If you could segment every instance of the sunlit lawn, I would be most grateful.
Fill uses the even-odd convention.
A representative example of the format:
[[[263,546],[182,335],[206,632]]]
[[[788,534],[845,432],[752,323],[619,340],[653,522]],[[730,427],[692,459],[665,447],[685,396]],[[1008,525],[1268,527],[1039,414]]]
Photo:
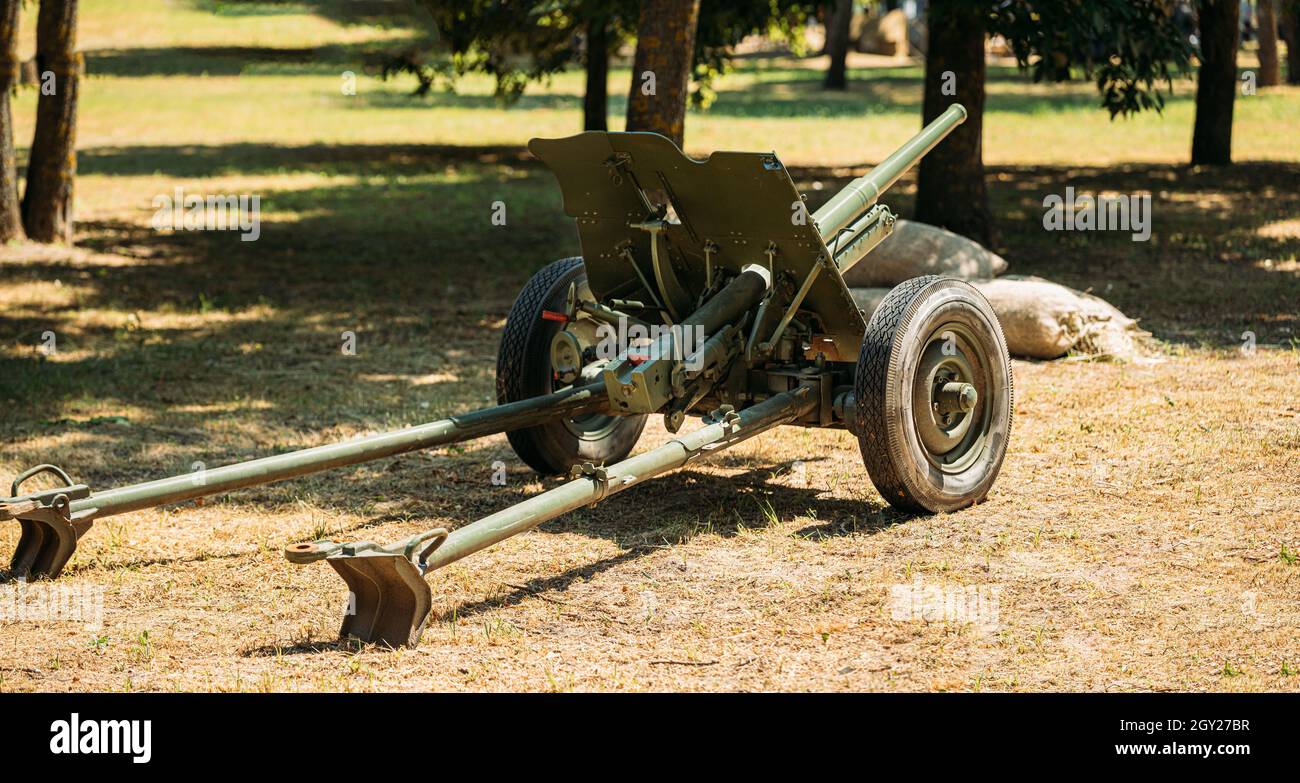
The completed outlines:
[[[98,0],[83,4],[81,42],[91,75],[83,96],[79,137],[82,148],[148,145],[275,143],[521,145],[533,136],[562,135],[578,131],[582,75],[574,70],[545,85],[534,85],[513,108],[497,105],[486,78],[466,78],[455,93],[412,98],[413,78],[379,81],[376,66],[381,54],[425,33],[420,29],[343,24],[293,4],[241,5],[177,1],[124,4]],[[842,165],[878,161],[919,125],[921,67],[855,69],[851,91],[840,94],[820,90],[818,61],[741,60],[739,70],[720,81],[717,104],[688,118],[687,150],[702,155],[717,149],[775,149],[791,165]],[[1166,111],[1113,121],[1099,108],[1092,84],[1035,85],[1011,67],[992,68],[985,128],[985,160],[991,164],[1153,162],[1184,162],[1190,147],[1195,82],[1178,80]],[[1239,160],[1300,160],[1292,132],[1300,120],[1300,90],[1286,88],[1238,98],[1235,115],[1234,153]],[[621,127],[630,72],[616,67],[611,76],[611,126]],[[31,111],[19,111],[18,139],[30,137]],[[342,94],[343,72],[357,73],[356,96]],[[19,102],[24,108],[36,95],[28,89]]]

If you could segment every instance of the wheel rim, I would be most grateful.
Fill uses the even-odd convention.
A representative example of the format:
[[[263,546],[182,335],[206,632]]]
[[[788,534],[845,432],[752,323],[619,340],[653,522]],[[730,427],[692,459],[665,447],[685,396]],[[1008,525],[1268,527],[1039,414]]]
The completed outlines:
[[[966,325],[948,321],[934,328],[925,339],[911,389],[914,428],[926,457],[932,466],[944,473],[960,473],[977,460],[985,447],[991,417],[993,396],[991,365],[983,344]]]
[[[580,440],[600,440],[614,430],[620,422],[621,417],[598,413],[591,413],[568,419],[563,420],[565,427]]]

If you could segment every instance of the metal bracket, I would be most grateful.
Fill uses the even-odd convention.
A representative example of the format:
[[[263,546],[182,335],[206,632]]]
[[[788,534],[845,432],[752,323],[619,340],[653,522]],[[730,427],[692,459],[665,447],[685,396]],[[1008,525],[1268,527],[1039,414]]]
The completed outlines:
[[[626,168],[630,166],[632,159],[630,153],[624,152],[618,152],[605,161],[605,165],[612,183],[617,186],[622,184],[624,175]]]
[[[586,462],[572,466],[570,473],[571,479],[586,478],[592,481],[595,491],[594,497],[590,505],[593,506],[602,500],[609,494],[610,480],[606,468],[590,462]]]
[[[824,251],[818,251],[817,262],[810,270],[799,290],[791,300],[785,312],[768,341],[760,346],[764,353],[769,352],[780,340],[785,330],[795,315],[823,268],[832,268],[833,262],[828,254]]]
[[[732,436],[739,428],[741,417],[731,404],[724,404],[703,418],[704,424],[721,424],[724,434]]]
[[[0,501],[0,520],[13,519],[20,523],[21,532],[6,579],[54,578],[59,575],[75,551],[79,539],[94,524],[92,519],[78,518],[91,514],[93,510],[74,515],[71,509],[71,502],[89,497],[91,493],[89,486],[74,483],[66,472],[54,465],[44,464],[30,469],[17,476],[11,486],[11,497]],[[41,474],[53,474],[63,482],[63,486],[19,496],[19,489],[26,480]]]
[[[630,239],[615,248],[619,255],[631,265],[638,279],[643,287],[654,300],[655,308],[672,323],[672,316],[661,297],[656,287],[649,281],[640,267],[632,250]]]
[[[669,316],[675,321],[680,321],[685,315],[689,314],[690,296],[680,282],[672,268],[668,243],[664,234],[669,223],[663,217],[650,217],[643,221],[629,224],[633,228],[641,229],[649,235],[650,241],[652,267],[658,288],[658,297],[667,308]]]

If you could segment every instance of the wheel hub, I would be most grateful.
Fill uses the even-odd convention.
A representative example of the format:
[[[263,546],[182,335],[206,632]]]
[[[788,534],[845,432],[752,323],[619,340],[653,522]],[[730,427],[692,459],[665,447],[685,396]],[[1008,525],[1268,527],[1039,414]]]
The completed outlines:
[[[978,392],[970,383],[948,382],[943,384],[934,391],[934,404],[938,412],[943,415],[949,415],[955,413],[967,413],[973,410],[978,401]]]
[[[964,327],[951,323],[940,326],[931,332],[922,351],[912,390],[914,421],[917,435],[931,463],[944,472],[956,472],[977,456],[983,445],[987,405],[982,404],[987,396],[988,362],[978,344]]]

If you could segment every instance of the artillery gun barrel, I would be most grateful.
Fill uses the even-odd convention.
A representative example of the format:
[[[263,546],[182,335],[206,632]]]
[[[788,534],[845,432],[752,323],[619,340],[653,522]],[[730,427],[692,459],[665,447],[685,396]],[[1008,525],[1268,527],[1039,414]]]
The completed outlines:
[[[967,112],[961,104],[953,104],[942,114],[926,126],[901,147],[866,174],[854,180],[813,214],[813,218],[819,228],[823,241],[829,244],[835,237],[875,204],[881,195],[926,154],[967,118]]]

